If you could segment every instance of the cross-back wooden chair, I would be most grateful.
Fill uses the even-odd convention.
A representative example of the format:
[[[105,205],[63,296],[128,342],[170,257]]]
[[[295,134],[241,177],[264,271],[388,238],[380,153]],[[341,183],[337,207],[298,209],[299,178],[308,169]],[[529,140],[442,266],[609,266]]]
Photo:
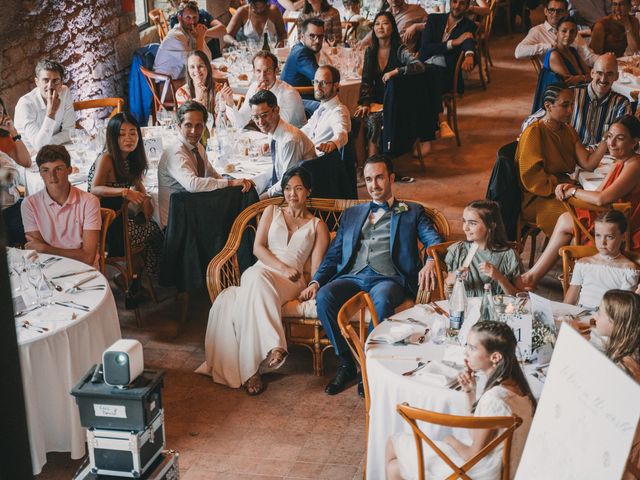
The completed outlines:
[[[171,110],[175,109],[175,88],[171,76],[155,72],[144,67],[140,66],[140,70],[144,77],[152,93],[153,97],[151,113],[153,124],[157,125],[157,112],[162,109]]]
[[[369,386],[366,365],[366,358],[364,349],[365,343],[368,333],[368,328],[367,319],[370,318],[374,327],[378,325],[378,320],[374,305],[372,300],[368,293],[363,292],[359,292],[345,303],[338,313],[337,320],[341,332],[360,367],[364,390],[365,410],[365,435],[368,440],[369,423],[370,397]],[[357,329],[354,328],[354,317]],[[366,462],[366,452],[365,454],[365,464]]]
[[[531,242],[528,266],[529,269],[533,267],[535,261],[535,257],[537,249],[537,237],[542,231],[535,223],[525,221],[520,215],[518,218],[516,232],[517,230],[517,235],[518,251],[523,252],[528,238],[529,238]],[[549,243],[549,237],[545,236],[542,247],[543,251]]]
[[[542,71],[542,64],[538,57],[537,56],[533,56],[529,58],[531,62],[537,75],[539,76],[541,71]]]
[[[124,102],[123,98],[112,97],[100,98],[73,102],[74,111],[78,111],[88,109],[107,108],[111,108],[113,109],[109,115],[108,120],[118,113],[121,113],[124,109]],[[81,126],[76,122],[76,128],[81,128]]]
[[[486,85],[491,82],[490,71],[490,67],[493,67],[493,62],[490,54],[489,43],[495,11],[495,3],[492,3],[489,10],[489,13],[482,18],[476,34],[478,57],[478,64],[480,79],[482,87],[486,90]],[[486,83],[485,82],[485,74],[486,76]]]
[[[628,223],[632,210],[632,206],[630,202],[618,202],[607,205],[596,205],[574,198],[570,198],[563,201],[563,205],[572,217],[574,228],[573,244],[579,245],[589,241],[595,245],[595,239],[592,232],[580,221],[576,210],[577,208],[584,209],[598,213],[607,211],[613,209],[623,213]],[[625,233],[625,242],[627,249],[631,244],[631,232],[629,227]]]
[[[418,468],[418,479],[425,480],[425,470],[422,441],[424,441],[451,469],[453,473],[445,479],[450,480],[459,479],[472,480],[468,474],[469,470],[503,442],[501,480],[510,480],[510,464],[511,444],[514,432],[522,423],[522,419],[515,415],[511,416],[490,417],[460,416],[451,415],[419,409],[404,403],[397,405],[396,409],[400,415],[411,427],[416,444]],[[484,446],[477,454],[460,466],[456,465],[417,425],[417,421],[453,428],[503,430]]]
[[[233,223],[227,242],[218,255],[212,259],[208,266],[206,282],[212,303],[225,288],[239,285],[241,276],[237,253],[246,231],[255,231],[265,209],[270,205],[286,205],[282,198],[270,198],[252,205],[241,212]],[[288,344],[303,346],[312,352],[314,371],[320,377],[323,373],[323,353],[332,346],[325,335],[317,315],[314,302],[299,302],[295,300],[284,305],[282,309],[282,317]],[[331,233],[337,231],[342,214],[347,208],[370,200],[326,199],[312,198],[307,206],[313,214],[326,222]],[[450,234],[450,227],[444,215],[435,209],[420,203],[427,217],[431,220],[436,231],[446,240]],[[431,293],[420,289],[415,299],[415,303],[428,303]],[[426,248],[418,244],[422,257],[422,261],[426,261]],[[408,299],[404,304],[406,309],[413,304],[413,299]]]
[[[294,88],[301,96],[306,95],[313,95],[314,93],[314,87],[312,86],[295,86]]]
[[[159,37],[161,43],[169,32],[169,26],[164,13],[162,9],[158,8],[149,11],[148,13],[149,19],[151,24],[156,26]]]
[[[100,210],[102,223],[101,224],[101,228],[99,244],[99,268],[101,273],[105,275],[106,249],[106,240],[107,232],[111,224],[116,218],[116,213],[114,210],[106,208],[101,208]]]
[[[442,95],[442,99],[446,112],[447,122],[454,132],[457,146],[461,145],[460,135],[458,126],[457,109],[457,105],[458,101],[461,96],[458,92],[458,84],[459,82],[461,65],[464,58],[464,52],[461,52],[456,63],[453,80],[453,87],[451,91]]]
[[[560,247],[559,252],[562,262],[563,275],[562,280],[563,295],[566,295],[570,285],[571,277],[576,261],[582,258],[592,256],[598,253],[597,247],[590,245],[569,245],[567,246]],[[640,269],[640,252],[622,251],[623,255],[637,264]]]
[[[457,241],[449,241],[428,247],[427,252],[428,256],[434,259],[436,270],[437,288],[431,297],[431,301],[438,300],[443,300],[446,298],[444,285],[448,270],[445,262],[444,261],[448,248]],[[509,246],[519,254],[521,253],[517,242],[509,242]]]

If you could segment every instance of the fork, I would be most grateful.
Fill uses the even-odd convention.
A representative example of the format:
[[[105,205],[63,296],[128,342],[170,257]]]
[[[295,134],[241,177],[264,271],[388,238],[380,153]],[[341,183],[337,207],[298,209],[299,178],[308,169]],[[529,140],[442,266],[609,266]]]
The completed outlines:
[[[427,363],[421,361],[419,361],[417,367],[413,369],[406,372],[402,373],[403,376],[411,376],[423,368],[427,365]]]
[[[74,287],[65,291],[65,293],[73,294],[88,291],[94,291],[105,290],[106,287],[103,285],[95,285],[97,286],[83,287]]]

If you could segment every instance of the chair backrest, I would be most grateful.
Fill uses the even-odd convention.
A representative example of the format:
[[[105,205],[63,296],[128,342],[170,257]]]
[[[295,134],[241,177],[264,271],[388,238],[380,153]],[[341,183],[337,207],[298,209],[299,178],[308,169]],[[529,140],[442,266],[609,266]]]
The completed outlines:
[[[608,205],[597,205],[585,202],[575,198],[568,198],[562,202],[565,208],[571,216],[574,224],[574,243],[579,246],[584,241],[589,241],[595,245],[595,238],[589,229],[580,220],[576,209],[580,209],[587,210],[598,213],[607,211],[613,209],[623,213],[628,223],[633,209],[630,202],[613,203]],[[627,228],[625,235],[625,244],[628,249],[631,245],[631,229]]]
[[[108,97],[106,98],[102,98],[87,100],[73,102],[74,111],[84,110],[84,109],[107,108],[113,108],[113,109],[108,118],[111,118],[118,113],[121,113],[124,109],[124,101],[122,98],[112,97]]]
[[[368,332],[368,326],[366,322],[366,311],[370,314],[371,321],[375,328],[378,324],[378,320],[374,305],[372,300],[368,293],[360,292],[347,301],[338,312],[337,320],[341,333],[346,340],[352,353],[360,365],[362,374],[362,378],[365,394],[365,408],[367,416],[367,426],[370,403],[368,380],[366,373],[366,360],[364,346]],[[357,324],[358,330],[354,330],[351,320],[357,316]]]
[[[123,199],[122,205],[119,211],[116,212],[116,217],[120,216],[122,220],[123,239],[123,249],[124,253],[122,257],[110,256],[106,259],[106,263],[116,266],[121,273],[126,274],[128,279],[130,280],[134,278],[133,257],[134,254],[131,243],[129,230],[128,226],[129,222],[129,200]],[[124,267],[122,267],[121,263],[125,263]]]
[[[510,480],[510,462],[511,444],[514,431],[522,424],[522,420],[517,415],[496,417],[457,416],[433,412],[412,407],[404,403],[397,405],[396,409],[402,418],[408,422],[413,432],[416,443],[419,480],[424,480],[425,476],[424,471],[425,467],[422,446],[422,441],[428,444],[439,457],[450,467],[453,473],[447,479],[460,479],[471,480],[468,474],[469,470],[499,445],[504,442],[504,447],[502,455],[502,480]],[[504,429],[493,438],[475,455],[460,466],[456,465],[417,425],[417,421],[453,428],[478,429],[487,429],[491,430]]]
[[[212,303],[225,287],[233,285],[239,285],[240,273],[236,254],[246,230],[254,230],[265,208],[270,205],[287,205],[281,197],[276,197],[263,200],[250,206],[241,212],[236,218],[231,229],[227,242],[220,253],[210,261],[207,270],[207,286]],[[310,210],[327,224],[330,232],[337,231],[342,213],[349,207],[368,202],[369,200],[326,199],[312,198],[307,205]],[[446,240],[450,235],[450,226],[444,215],[437,210],[419,202],[414,202],[421,205],[426,215],[431,221],[435,229]],[[417,301],[425,304],[430,292],[419,292]],[[421,252],[426,258],[426,249],[422,246]]]
[[[105,271],[106,251],[106,240],[107,232],[111,224],[116,218],[116,213],[114,210],[106,208],[101,208],[100,210],[102,223],[101,228],[99,244],[99,266],[100,270],[104,275]]]
[[[155,126],[157,123],[157,112],[162,109],[173,108],[174,104],[166,100],[169,93],[172,101],[175,99],[175,89],[170,76],[153,71],[140,66],[140,70],[144,77],[153,95],[152,110],[152,119]],[[163,90],[160,91],[160,85]]]
[[[149,10],[148,14],[150,22],[156,26],[160,41],[164,40],[169,31],[169,27],[164,13],[160,8]]]
[[[295,86],[294,88],[301,96],[308,95],[313,95],[314,93],[314,87],[312,86]]]
[[[542,64],[537,56],[533,56],[529,58],[531,62],[537,75],[539,75],[542,69]]]

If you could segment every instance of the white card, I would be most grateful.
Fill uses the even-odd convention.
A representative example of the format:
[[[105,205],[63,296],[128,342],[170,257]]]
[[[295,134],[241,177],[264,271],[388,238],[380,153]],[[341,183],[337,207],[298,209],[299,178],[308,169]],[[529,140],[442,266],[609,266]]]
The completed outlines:
[[[149,137],[144,139],[144,144],[145,152],[148,158],[159,158],[162,154],[163,150],[161,138],[157,137]]]
[[[537,318],[541,320],[545,324],[551,327],[555,328],[552,308],[550,300],[530,292],[529,296],[530,298],[530,310],[533,316],[537,314]]]

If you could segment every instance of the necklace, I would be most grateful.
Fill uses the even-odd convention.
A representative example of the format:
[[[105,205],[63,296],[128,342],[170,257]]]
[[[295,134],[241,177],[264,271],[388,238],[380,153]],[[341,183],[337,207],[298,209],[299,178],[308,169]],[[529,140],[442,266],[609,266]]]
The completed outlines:
[[[621,256],[622,254],[620,251],[617,255],[613,256],[608,255],[600,253],[598,254],[600,257],[602,259],[606,261],[611,261],[615,260]]]

